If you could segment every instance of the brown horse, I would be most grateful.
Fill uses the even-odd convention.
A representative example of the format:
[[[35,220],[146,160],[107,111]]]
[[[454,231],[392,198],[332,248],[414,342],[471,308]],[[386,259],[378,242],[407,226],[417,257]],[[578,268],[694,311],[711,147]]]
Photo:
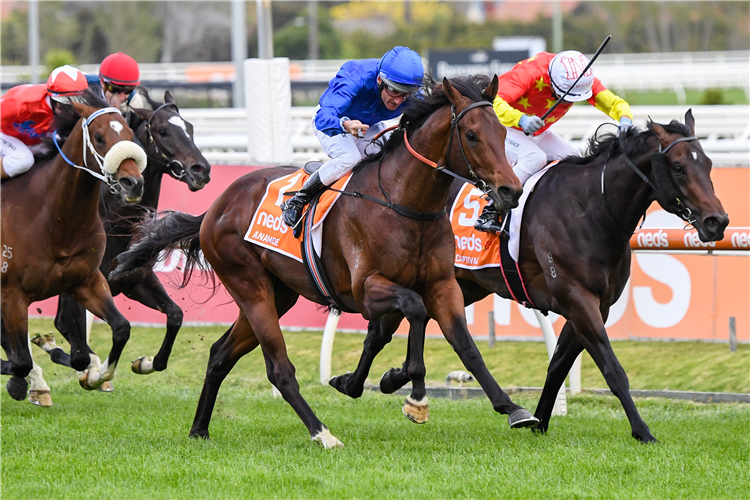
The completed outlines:
[[[165,102],[161,103],[151,99],[145,89],[139,89],[152,109],[134,109],[129,115],[128,122],[139,142],[144,145],[148,161],[147,168],[143,171],[144,183],[143,196],[139,204],[128,203],[103,185],[101,189],[99,212],[107,234],[106,248],[100,269],[106,278],[115,266],[115,258],[127,249],[133,238],[133,226],[144,218],[148,212],[157,209],[163,176],[168,175],[186,184],[191,191],[199,191],[210,181],[211,166],[194,143],[192,124],[183,119],[169,91],[165,93]],[[174,343],[182,323],[183,311],[170,297],[151,268],[143,268],[117,280],[107,279],[113,297],[123,293],[129,298],[167,315],[166,334],[159,352],[153,357],[140,357],[133,362],[132,369],[135,373],[146,374],[165,370]],[[59,297],[55,326],[72,345],[85,345],[85,309],[66,292]],[[48,351],[54,362],[71,367],[71,357],[46,336],[33,340]]]
[[[521,188],[504,155],[504,132],[489,103],[498,90],[496,77],[484,93],[470,80],[446,80],[413,100],[401,119],[401,126],[378,154],[367,158],[358,166],[346,189],[351,194],[356,191],[360,196],[342,196],[327,217],[323,233],[323,268],[343,307],[361,313],[370,320],[398,312],[408,319],[412,332],[423,332],[426,315],[436,318],[444,334],[487,393],[495,410],[508,415],[511,428],[535,425],[538,421],[526,410],[513,403],[492,378],[468,332],[461,293],[453,271],[454,238],[444,210],[452,179],[440,170],[426,166],[427,157],[442,165],[452,165],[453,174],[475,176],[490,187],[487,192],[505,210],[516,205]],[[326,303],[302,264],[242,239],[269,181],[294,171],[287,166],[252,172],[232,184],[203,216],[195,217],[174,213],[143,226],[144,238],[120,257],[119,273],[151,262],[161,249],[177,245],[187,250],[190,265],[199,264],[199,248],[240,308],[240,315],[232,327],[212,347],[205,381],[190,436],[208,437],[208,426],[220,385],[237,361],[260,344],[266,361],[267,376],[306,425],[313,440],[327,447],[343,446],[318,419],[300,394],[278,319],[294,305],[299,295],[321,304]],[[414,387],[404,406],[404,413],[415,421],[425,422],[427,411],[424,365],[407,366]],[[422,345],[415,343],[410,347],[417,352]]]
[[[557,393],[577,356],[585,349],[593,358],[613,393],[621,401],[630,422],[633,437],[643,442],[656,441],[639,414],[630,395],[628,378],[613,352],[604,326],[611,307],[620,296],[630,275],[631,254],[629,240],[639,221],[653,201],[696,227],[703,242],[721,240],[729,220],[714,192],[710,177],[711,163],[694,135],[694,118],[688,110],[684,125],[676,121],[663,125],[651,122],[645,131],[632,130],[622,139],[610,134],[591,140],[589,154],[583,157],[569,157],[550,169],[535,186],[526,203],[520,233],[519,264],[528,294],[535,308],[560,314],[567,319],[550,363],[546,381],[535,415],[541,423],[537,430],[546,433]],[[373,359],[391,339],[403,316],[396,314],[370,323],[361,359],[356,371],[332,378],[330,384],[344,394],[359,398]],[[512,298],[500,267],[473,270],[456,268],[456,276],[467,306],[493,293],[506,298]],[[383,375],[380,385],[383,392],[393,392],[408,382],[410,373],[404,369],[391,369]],[[408,351],[405,366],[413,365],[416,351]],[[461,185],[457,183],[447,204],[452,205]]]
[[[16,400],[26,396],[27,384],[25,380],[33,366],[28,339],[28,309],[31,303],[51,297],[67,291],[88,310],[105,320],[113,329],[113,348],[101,371],[88,371],[81,377],[81,384],[86,388],[94,388],[111,378],[122,349],[129,335],[130,325],[115,308],[107,283],[99,269],[103,255],[106,236],[98,213],[100,184],[104,181],[128,203],[139,202],[144,191],[141,172],[146,166],[146,153],[132,141],[133,133],[118,110],[89,92],[82,103],[75,103],[56,117],[57,132],[50,146],[51,153],[37,159],[35,165],[27,174],[2,182],[2,238],[1,291],[4,346],[9,348],[10,368],[5,362],[3,373],[10,372],[14,375],[8,383],[8,391]],[[88,348],[81,346],[74,350],[74,366],[85,367],[89,362]]]

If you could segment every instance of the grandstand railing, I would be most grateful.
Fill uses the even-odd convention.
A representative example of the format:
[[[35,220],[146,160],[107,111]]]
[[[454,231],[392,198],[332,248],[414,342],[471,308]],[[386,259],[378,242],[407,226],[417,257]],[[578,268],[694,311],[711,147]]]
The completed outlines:
[[[696,123],[696,135],[700,138],[703,149],[717,167],[728,166],[750,167],[750,114],[747,106],[737,105],[733,106],[692,106]],[[182,116],[193,124],[195,131],[195,143],[212,164],[255,164],[247,150],[247,110],[240,108],[195,108],[181,110]],[[604,126],[603,130],[615,131],[614,122],[592,106],[576,104],[562,120],[551,129],[583,151],[588,140],[602,123],[611,122],[613,126]],[[315,107],[292,107],[292,131],[293,163],[301,165],[310,160],[321,160],[326,158],[312,130],[311,121]],[[689,106],[632,106],[636,124],[642,128],[649,116],[656,122],[666,123],[674,119],[682,120]]]

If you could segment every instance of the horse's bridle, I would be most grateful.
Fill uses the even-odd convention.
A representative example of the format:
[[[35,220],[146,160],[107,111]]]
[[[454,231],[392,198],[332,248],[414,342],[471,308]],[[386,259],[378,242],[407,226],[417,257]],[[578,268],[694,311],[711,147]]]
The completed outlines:
[[[492,106],[492,103],[488,101],[477,101],[464,108],[457,116],[455,103],[451,105],[451,131],[447,149],[445,165],[441,166],[418,153],[411,146],[408,141],[406,130],[404,130],[404,140],[407,148],[411,154],[421,161],[441,172],[445,173],[466,183],[470,183],[480,190],[484,195],[488,195],[491,191],[491,187],[484,181],[477,176],[465,153],[458,129],[458,124],[463,116],[472,109],[479,107]],[[450,154],[454,136],[458,136],[457,141],[471,177],[470,180],[456,173],[450,169]]]
[[[664,208],[683,219],[689,226],[696,222],[691,210],[681,201],[679,191],[668,175],[666,154],[672,147],[681,142],[687,142],[699,139],[694,136],[687,136],[676,139],[663,149],[659,142],[659,151],[651,156],[652,169],[656,184],[649,179],[628,157],[623,146],[623,158],[626,163],[655,193]],[[606,162],[601,172],[601,190],[607,209],[614,219],[619,222],[609,206],[604,189],[604,176],[608,162]],[[666,207],[671,205],[675,207],[671,210]],[[645,213],[642,218],[645,222]],[[670,179],[668,184],[666,179]]]
[[[96,178],[106,183],[113,194],[119,194],[122,188],[111,173],[106,170],[103,164],[104,157],[97,152],[91,143],[88,126],[96,118],[103,114],[112,113],[121,113],[119,109],[112,107],[107,107],[98,110],[93,113],[86,119],[82,121],[83,137],[83,158],[84,166],[78,165],[71,161],[63,152],[58,141],[61,138],[56,130],[53,134],[53,141],[61,157],[70,165],[76,168],[84,170]],[[101,174],[89,169],[87,163],[86,147],[88,147],[100,167]]]
[[[178,180],[188,174],[184,166],[179,160],[171,159],[164,151],[160,150],[158,143],[155,140],[151,130],[152,128],[151,122],[156,114],[161,110],[170,106],[174,107],[179,117],[179,110],[175,103],[171,102],[162,104],[155,109],[151,115],[146,121],[145,128],[148,139],[148,148],[153,144],[156,156],[149,156],[150,159],[167,167],[170,175],[174,178]],[[164,159],[162,161],[159,156]]]

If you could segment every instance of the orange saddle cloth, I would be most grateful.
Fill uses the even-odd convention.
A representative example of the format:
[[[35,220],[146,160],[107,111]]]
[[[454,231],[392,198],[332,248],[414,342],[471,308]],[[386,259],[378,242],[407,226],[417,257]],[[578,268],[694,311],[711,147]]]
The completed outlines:
[[[481,197],[482,192],[469,183],[465,183],[462,187],[451,208],[450,219],[455,238],[456,248],[454,266],[469,269],[479,269],[487,267],[497,267],[501,266],[500,247],[500,239],[497,234],[478,231],[474,229],[474,224],[488,201]]]
[[[249,242],[280,253],[303,263],[301,247],[302,237],[294,238],[292,229],[283,222],[281,205],[287,198],[283,194],[300,190],[309,176],[303,168],[293,173],[279,178],[269,183],[266,191],[253,217],[244,239]],[[337,192],[328,190],[322,194],[316,211],[313,226],[313,232],[320,226],[336,200],[342,195]],[[348,174],[334,183],[332,187],[338,190],[344,190],[352,174]]]

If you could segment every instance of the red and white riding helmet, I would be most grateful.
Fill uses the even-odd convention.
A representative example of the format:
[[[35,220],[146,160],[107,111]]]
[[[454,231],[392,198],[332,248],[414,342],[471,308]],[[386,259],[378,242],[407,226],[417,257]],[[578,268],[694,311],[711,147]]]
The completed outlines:
[[[582,101],[588,99],[592,96],[592,89],[594,77],[593,71],[590,67],[582,77],[576,82],[584,68],[588,65],[589,61],[582,53],[573,50],[569,50],[558,53],[552,60],[549,65],[549,72],[550,78],[553,88],[558,96],[562,96],[570,88],[570,92],[564,97],[565,101],[574,102]]]
[[[47,84],[47,91],[51,98],[59,102],[66,103],[70,102],[69,97],[79,95],[83,92],[88,89],[88,83],[86,77],[81,71],[74,67],[69,65],[64,65],[53,70],[48,79]]]
[[[100,76],[105,83],[111,83],[116,85],[129,86],[140,85],[140,71],[137,62],[130,56],[121,52],[117,52],[108,56],[102,61],[99,72]]]

